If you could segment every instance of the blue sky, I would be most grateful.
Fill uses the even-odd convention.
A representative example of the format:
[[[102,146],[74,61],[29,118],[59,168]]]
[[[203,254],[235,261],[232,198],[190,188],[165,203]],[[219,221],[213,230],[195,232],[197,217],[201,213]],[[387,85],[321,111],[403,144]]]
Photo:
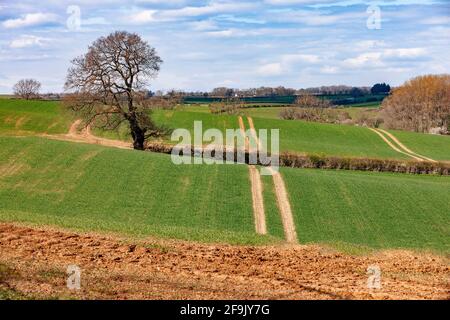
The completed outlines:
[[[156,49],[164,61],[160,74],[152,83],[152,89],[208,90],[218,86],[242,88],[280,85],[297,88],[337,84],[366,86],[378,82],[387,82],[395,86],[416,75],[450,72],[450,0],[386,0],[372,1],[350,0],[333,1],[327,0],[209,0],[149,0],[121,1],[117,0],[21,1],[0,0],[0,93],[10,93],[14,83],[22,78],[33,77],[43,82],[42,92],[62,91],[65,75],[71,59],[85,52],[89,44],[97,38],[115,30],[136,31]],[[377,9],[382,16],[377,28]],[[80,20],[75,19],[79,8]],[[74,21],[81,21],[79,26]]]

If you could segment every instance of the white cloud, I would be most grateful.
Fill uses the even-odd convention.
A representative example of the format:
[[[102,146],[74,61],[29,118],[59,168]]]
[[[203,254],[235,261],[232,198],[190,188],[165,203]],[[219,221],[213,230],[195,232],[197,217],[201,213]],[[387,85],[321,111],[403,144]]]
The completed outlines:
[[[206,33],[208,35],[214,37],[231,37],[236,35],[236,33],[235,31],[231,29],[227,29],[227,30],[214,31],[210,31]]]
[[[329,12],[310,10],[285,10],[287,11],[276,12],[271,16],[269,18],[279,22],[290,22],[304,24],[310,26],[322,26],[333,25],[339,23],[347,22],[364,19],[364,23],[367,18],[367,14],[364,12],[358,12],[342,13],[330,14]]]
[[[206,31],[213,30],[217,29],[217,26],[215,22],[210,20],[202,20],[198,21],[195,21],[190,23],[191,26],[193,30],[198,31]]]
[[[144,10],[137,13],[131,15],[126,19],[128,20],[132,23],[141,24],[143,24],[151,22],[156,21],[155,14],[158,12],[155,10]]]
[[[359,68],[357,67],[370,66],[378,66],[382,64],[381,57],[382,56],[380,52],[371,52],[367,53],[364,53],[356,57],[344,60],[344,65],[348,67]]]
[[[281,63],[269,63],[271,64],[266,64],[261,66],[257,69],[257,73],[263,76],[274,76],[279,75],[283,73],[283,69]]]
[[[427,55],[427,50],[423,48],[395,48],[391,49],[385,49],[381,51],[369,52],[363,53],[353,58],[345,59],[342,64],[347,67],[353,68],[370,67],[380,67],[386,65],[385,60],[388,59],[405,59],[418,58]]]
[[[22,48],[36,46],[41,46],[50,40],[48,38],[44,38],[31,35],[23,35],[18,38],[11,41],[9,45],[10,48]]]
[[[383,57],[406,58],[415,58],[420,57],[426,55],[427,51],[425,48],[399,48],[395,49],[385,49],[383,52]]]
[[[282,60],[284,64],[288,64],[302,62],[306,62],[312,64],[320,62],[320,57],[316,55],[308,54],[288,54],[282,56]]]
[[[187,17],[193,17],[198,16],[215,14],[222,13],[237,12],[241,12],[255,7],[255,4],[250,3],[226,2],[211,2],[205,6],[200,6],[196,7],[190,6],[179,9],[167,10],[161,11],[161,15],[168,18]]]
[[[266,0],[263,2],[273,5],[289,5],[308,4],[321,4],[329,2],[333,2],[335,0]]]
[[[250,9],[254,9],[257,5],[254,3],[244,2],[240,3],[236,2],[224,2],[212,1],[204,6],[188,6],[177,9],[153,10],[144,10],[133,13],[126,18],[137,24],[142,24],[155,21],[171,21],[183,18],[196,17],[208,15],[212,15],[226,13],[239,12],[241,13]]]
[[[101,17],[94,17],[90,18],[82,19],[81,24],[84,25],[106,25],[110,24],[105,18]]]
[[[378,47],[382,47],[386,46],[386,43],[384,41],[380,40],[362,40],[364,41],[360,41],[354,44],[354,46],[360,50],[367,50]]]
[[[30,13],[28,14],[23,15],[19,18],[6,20],[1,24],[6,28],[17,28],[37,25],[46,23],[50,22],[54,22],[57,20],[57,16],[53,14],[49,13]]]
[[[434,17],[426,18],[426,19],[419,21],[423,24],[436,25],[441,25],[450,24],[450,16],[436,16]]]
[[[320,68],[320,72],[324,74],[334,74],[338,73],[339,69],[338,67],[334,66],[322,66],[324,67]]]

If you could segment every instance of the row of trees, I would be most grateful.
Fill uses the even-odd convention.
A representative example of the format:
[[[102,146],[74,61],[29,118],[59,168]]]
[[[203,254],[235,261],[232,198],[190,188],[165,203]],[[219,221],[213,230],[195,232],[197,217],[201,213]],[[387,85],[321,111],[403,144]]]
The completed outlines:
[[[407,82],[403,85],[393,90],[391,94],[383,101],[380,114],[376,117],[372,117],[359,121],[374,126],[379,126],[382,122],[387,128],[394,129],[407,130],[426,133],[439,133],[444,134],[450,132],[450,75],[427,75],[417,77]],[[346,117],[342,118],[336,117],[335,112],[323,110],[331,107],[329,101],[310,94],[306,94],[298,97],[293,107],[279,115],[284,119],[301,119],[311,121],[328,122],[347,121]],[[373,88],[374,94],[386,93],[391,88],[385,84],[381,84]]]
[[[217,87],[210,91],[197,91],[193,92],[185,91],[177,91],[177,94],[181,96],[208,97],[218,97],[222,98],[239,97],[249,97],[282,96],[303,95],[307,94],[316,95],[350,95],[354,97],[357,97],[369,94],[388,94],[390,91],[390,86],[384,83],[376,84],[372,87],[356,87],[340,85],[336,86],[325,86],[312,88],[300,89],[287,88],[282,86],[274,87],[264,87],[244,89],[240,89],[224,87]],[[164,94],[160,91],[154,94],[158,95]]]

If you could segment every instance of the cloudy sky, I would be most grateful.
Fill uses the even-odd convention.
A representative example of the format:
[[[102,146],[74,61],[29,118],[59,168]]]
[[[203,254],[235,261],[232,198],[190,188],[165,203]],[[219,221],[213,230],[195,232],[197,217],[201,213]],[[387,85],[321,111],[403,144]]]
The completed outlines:
[[[159,77],[153,81],[152,89],[208,90],[218,86],[226,86],[240,88],[283,85],[296,88],[335,84],[358,85],[370,85],[376,82],[386,82],[397,85],[416,75],[434,73],[450,73],[450,0],[386,0],[372,1],[350,0],[333,1],[327,0],[144,0],[129,1],[117,0],[50,0],[46,1],[26,0],[0,0],[0,93],[11,93],[13,84],[21,78],[32,77],[42,82],[44,92],[61,91],[70,60],[86,51],[89,44],[97,38],[117,29],[137,32],[156,49],[164,61]]]

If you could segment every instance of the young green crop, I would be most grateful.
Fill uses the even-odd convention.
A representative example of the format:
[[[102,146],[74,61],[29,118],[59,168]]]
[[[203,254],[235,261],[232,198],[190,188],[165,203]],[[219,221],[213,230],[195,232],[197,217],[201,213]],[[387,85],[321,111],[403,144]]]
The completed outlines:
[[[298,236],[301,243],[313,243],[344,244],[378,249],[397,248],[426,249],[449,253],[450,243],[448,237],[450,233],[450,177],[418,176],[399,174],[374,173],[343,171],[281,168],[289,194]]]
[[[168,155],[49,140],[41,138],[29,137],[24,138],[0,137],[0,221],[20,221],[44,225],[48,224],[89,231],[111,231],[137,236],[153,236],[210,242],[221,242],[247,244],[267,243],[281,240],[271,236],[258,236],[254,229],[250,182],[247,167],[243,165],[174,165]]]

